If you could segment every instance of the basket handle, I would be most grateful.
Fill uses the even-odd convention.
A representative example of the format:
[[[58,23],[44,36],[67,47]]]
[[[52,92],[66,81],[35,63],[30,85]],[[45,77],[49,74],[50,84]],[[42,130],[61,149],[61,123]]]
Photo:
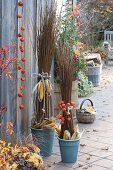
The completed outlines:
[[[80,106],[80,111],[82,108],[82,107],[86,100],[88,100],[90,101],[91,105],[92,106],[93,106],[93,102],[89,99],[85,99],[85,100],[83,100]]]

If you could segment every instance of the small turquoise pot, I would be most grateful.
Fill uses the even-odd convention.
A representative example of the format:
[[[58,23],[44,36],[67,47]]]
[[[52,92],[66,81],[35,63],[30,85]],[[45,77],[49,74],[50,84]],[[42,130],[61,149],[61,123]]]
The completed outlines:
[[[54,136],[54,129],[39,129],[31,128],[31,131],[34,142],[40,149],[41,152],[44,157],[50,156],[52,153],[53,144]]]
[[[77,161],[78,152],[80,141],[80,139],[72,140],[66,140],[58,138],[59,142],[60,149],[62,162],[67,163],[73,163]]]

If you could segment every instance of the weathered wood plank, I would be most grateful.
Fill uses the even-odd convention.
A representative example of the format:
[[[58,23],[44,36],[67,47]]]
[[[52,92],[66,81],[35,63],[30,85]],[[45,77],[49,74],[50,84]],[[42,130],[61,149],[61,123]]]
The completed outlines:
[[[33,59],[34,55],[33,50],[34,38],[33,29],[36,28],[32,25],[36,23],[30,21],[33,20],[35,21],[36,5],[37,0],[31,0],[33,1],[26,0],[25,2],[24,0],[24,5],[23,12],[24,22],[26,26],[25,39],[25,55],[27,59],[25,70],[26,70],[26,75],[25,94],[25,98],[23,99],[23,103],[25,103],[26,108],[25,110],[21,112],[18,108],[18,107],[20,103],[20,99],[17,98],[18,87],[20,84],[20,75],[19,73],[17,77],[17,70],[14,71],[15,75],[13,81],[9,80],[4,74],[0,80],[0,104],[8,105],[7,106],[7,112],[3,117],[3,122],[10,121],[14,123],[15,130],[17,133],[17,135],[23,134],[27,131],[28,133],[28,126],[29,128],[31,118],[32,110],[31,103],[32,105],[32,98],[31,94],[32,88],[32,83],[31,74],[34,69],[33,64]],[[0,0],[0,47],[11,44],[11,42],[16,42],[18,41],[17,36],[18,33],[21,25],[21,21],[18,22],[17,15],[17,14],[21,12],[18,8],[18,0]],[[21,59],[21,55],[18,51],[18,60]],[[29,24],[31,22],[31,26],[31,28]],[[3,135],[2,133],[2,137],[4,137]]]
[[[12,44],[10,43],[15,41],[16,43],[17,27],[17,19],[15,19],[15,16],[17,12],[17,5],[15,1],[16,0],[9,1],[11,0],[0,0],[2,1],[2,5],[1,14],[2,24],[0,29],[1,29],[2,36],[1,41],[1,47],[7,45],[9,45]],[[1,104],[7,106],[7,112],[8,113],[4,114],[2,121],[4,123],[8,121],[9,121],[13,122],[15,127],[16,123],[16,104],[15,100],[16,96],[16,85],[15,87],[16,79],[16,75],[15,73],[15,77],[14,81],[9,80],[4,74],[3,74],[1,78],[1,90],[0,94],[1,98]],[[10,57],[14,54],[12,53],[11,53]],[[11,3],[12,1],[12,5]]]

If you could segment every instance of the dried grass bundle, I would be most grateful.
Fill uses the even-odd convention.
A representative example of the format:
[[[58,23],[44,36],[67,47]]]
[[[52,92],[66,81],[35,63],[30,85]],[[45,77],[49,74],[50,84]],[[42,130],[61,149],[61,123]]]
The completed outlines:
[[[60,81],[61,93],[62,100],[66,103],[71,102],[72,85],[72,84],[74,72],[74,69],[72,61],[70,56],[70,52],[68,48],[65,46],[64,46],[60,48],[60,53],[58,59],[58,69]]]
[[[40,1],[44,3],[40,3],[39,16],[38,28],[37,35],[37,52],[38,70],[39,74],[43,74],[44,75],[45,73],[48,74],[48,78],[50,73],[53,58],[54,56],[56,46],[57,30],[56,10],[56,5],[55,0],[45,0],[45,3],[44,1]],[[44,91],[45,89],[44,99],[41,101],[39,101],[38,96],[38,91],[36,94],[34,98],[34,104],[35,102],[34,109],[36,117],[36,122],[35,124],[38,129],[39,125],[42,129],[43,125],[43,121],[44,123],[46,117],[46,119],[50,119],[50,115],[52,115],[52,100],[51,95],[47,93],[47,89],[45,87]],[[38,81],[39,83],[40,78],[39,76]]]
[[[71,103],[72,86],[74,71],[73,63],[70,56],[70,51],[68,47],[64,46],[60,48],[60,51],[58,59],[58,69],[59,73],[60,83],[61,94],[62,100],[64,103],[65,104]],[[70,109],[70,113],[68,116],[68,112],[62,111],[63,121],[63,125],[61,122],[61,129],[60,138],[64,139],[64,133],[67,129],[71,136],[72,136],[73,132],[74,133],[73,116],[72,112]],[[68,120],[69,119],[71,120]]]
[[[38,61],[39,73],[45,72],[50,73],[51,66],[54,55],[56,43],[57,32],[56,19],[56,5],[55,0],[48,1],[46,0],[46,4],[44,8],[43,5],[41,5],[40,10],[40,20],[38,32],[37,39],[37,49]]]

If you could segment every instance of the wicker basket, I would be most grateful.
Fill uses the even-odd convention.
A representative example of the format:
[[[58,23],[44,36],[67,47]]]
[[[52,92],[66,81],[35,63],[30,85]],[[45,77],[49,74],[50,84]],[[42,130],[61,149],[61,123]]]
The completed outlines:
[[[88,112],[84,109],[82,107],[85,101],[88,100],[90,101],[92,107],[93,107],[93,103],[90,99],[87,99],[83,100],[80,106],[80,109],[77,109],[76,114],[76,115],[78,122],[83,123],[93,123],[95,119],[95,114],[93,114],[89,112]]]

